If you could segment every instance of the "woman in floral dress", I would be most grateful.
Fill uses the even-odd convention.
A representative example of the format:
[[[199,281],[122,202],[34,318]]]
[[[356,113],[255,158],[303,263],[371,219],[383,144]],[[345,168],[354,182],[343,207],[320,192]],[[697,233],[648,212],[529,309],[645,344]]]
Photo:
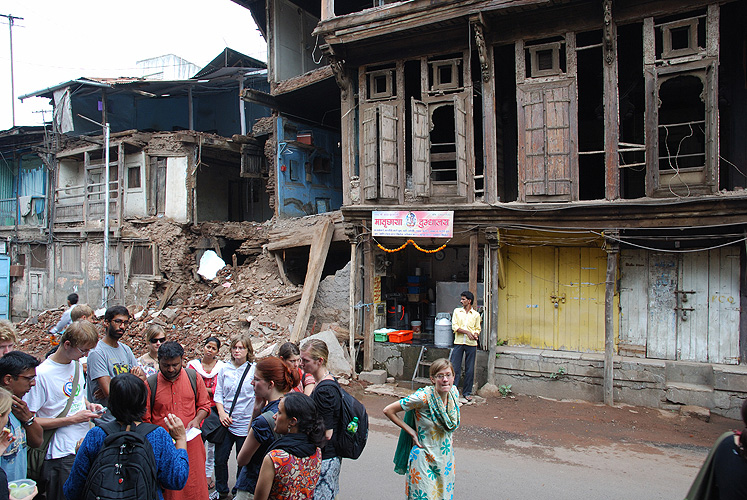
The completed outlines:
[[[440,500],[453,499],[454,493],[455,473],[452,435],[460,423],[460,412],[458,404],[458,390],[453,386],[454,368],[448,359],[443,358],[433,362],[430,369],[430,377],[433,385],[419,389],[409,396],[387,406],[384,410],[385,415],[402,429],[395,456],[395,472],[406,475],[406,496],[408,500]],[[406,411],[404,421],[397,413]]]

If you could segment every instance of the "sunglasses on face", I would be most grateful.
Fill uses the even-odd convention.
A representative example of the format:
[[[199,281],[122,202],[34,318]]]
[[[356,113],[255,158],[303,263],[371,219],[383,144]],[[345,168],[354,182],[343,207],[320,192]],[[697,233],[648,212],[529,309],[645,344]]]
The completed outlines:
[[[164,338],[154,338],[149,340],[149,342],[153,344],[159,343],[163,343],[167,340]]]

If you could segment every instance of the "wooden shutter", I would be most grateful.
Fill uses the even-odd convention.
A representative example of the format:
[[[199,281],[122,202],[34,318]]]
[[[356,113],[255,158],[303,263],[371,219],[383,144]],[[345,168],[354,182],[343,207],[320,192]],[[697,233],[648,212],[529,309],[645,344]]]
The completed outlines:
[[[411,112],[412,118],[412,173],[413,187],[415,194],[428,197],[430,194],[430,139],[429,135],[430,125],[427,105],[423,102],[411,98],[412,108]]]
[[[554,82],[523,84],[517,86],[517,91],[520,109],[519,128],[520,145],[519,150],[520,188],[522,201],[535,197],[550,197],[554,200],[567,201],[577,198],[574,188],[574,181],[577,169],[575,152],[576,122],[576,95],[574,79],[565,79]]]
[[[361,133],[362,139],[361,144],[362,150],[361,157],[363,193],[365,199],[376,199],[378,196],[378,151],[377,110],[377,106],[371,106],[363,109],[363,120],[361,126]]]
[[[467,157],[467,117],[466,108],[464,100],[461,96],[454,96],[455,135],[456,170],[457,176],[457,190],[459,196],[467,196],[468,181],[467,180],[467,168],[468,164]]]
[[[381,198],[394,199],[398,198],[399,193],[397,144],[398,144],[398,125],[397,106],[395,105],[381,103],[379,106],[379,152],[381,181],[380,188]]]

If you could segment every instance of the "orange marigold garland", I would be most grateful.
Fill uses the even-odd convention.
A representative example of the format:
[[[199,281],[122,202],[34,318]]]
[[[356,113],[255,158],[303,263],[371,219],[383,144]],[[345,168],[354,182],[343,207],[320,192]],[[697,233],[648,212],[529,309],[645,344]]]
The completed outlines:
[[[382,250],[388,253],[394,253],[403,250],[408,244],[412,244],[416,249],[424,253],[431,254],[436,253],[446,248],[448,242],[435,249],[430,250],[420,247],[413,239],[409,239],[399,247],[395,249],[390,249],[386,248],[377,242],[377,246]]]

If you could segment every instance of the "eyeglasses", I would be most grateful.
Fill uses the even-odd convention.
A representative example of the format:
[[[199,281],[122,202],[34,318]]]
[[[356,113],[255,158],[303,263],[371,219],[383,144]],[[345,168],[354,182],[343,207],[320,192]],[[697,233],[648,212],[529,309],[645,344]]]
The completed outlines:
[[[83,355],[87,355],[90,351],[91,350],[90,348],[86,349],[82,349],[76,346],[76,349]]]
[[[112,319],[111,322],[112,323],[119,325],[127,326],[130,324],[130,320]]]
[[[452,378],[455,376],[452,374],[438,374],[434,376],[435,379],[442,380],[450,378]]]
[[[149,340],[150,343],[154,344],[159,343],[163,343],[166,341],[165,337],[163,338],[154,338]]]
[[[30,382],[34,381],[36,377],[36,375],[34,376],[30,376],[18,375],[18,377],[23,378]]]

